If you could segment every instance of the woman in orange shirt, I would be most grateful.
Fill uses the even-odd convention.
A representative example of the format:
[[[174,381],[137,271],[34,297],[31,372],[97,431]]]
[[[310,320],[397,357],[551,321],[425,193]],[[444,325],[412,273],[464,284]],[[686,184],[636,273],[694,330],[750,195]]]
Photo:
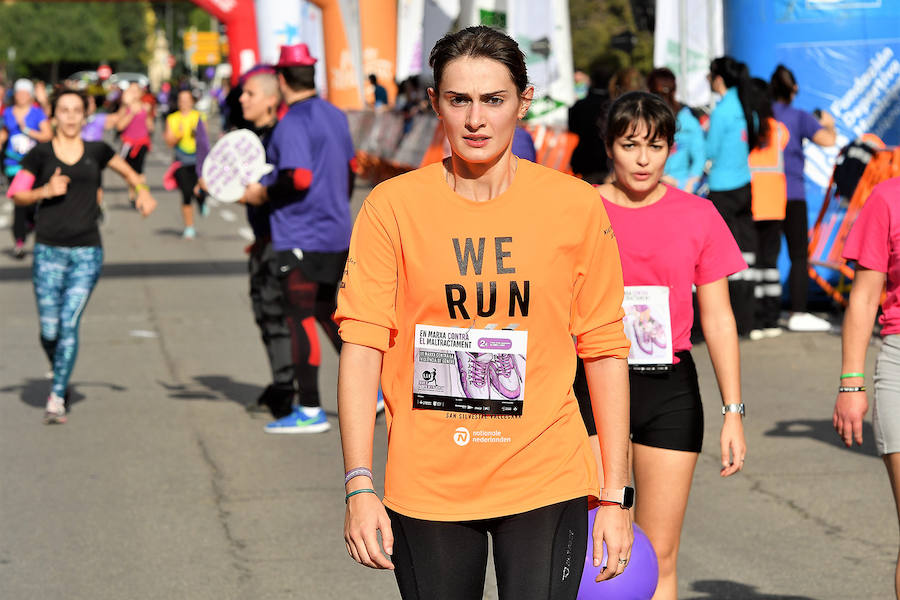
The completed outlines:
[[[634,491],[626,486],[628,418],[627,343],[622,327],[622,278],[616,242],[603,207],[590,185],[512,155],[510,148],[517,121],[526,114],[534,91],[528,84],[523,54],[510,37],[486,27],[472,27],[444,37],[430,53],[436,86],[429,90],[432,106],[443,124],[453,153],[448,159],[379,184],[366,200],[355,225],[335,317],[343,340],[338,391],[346,489],[345,542],[352,559],[373,568],[394,570],[403,599],[481,599],[484,583],[489,533],[492,537],[500,599],[575,599],[586,552],[588,504],[602,503],[593,533],[596,564],[604,540],[611,556],[599,579],[609,579],[625,570],[632,541],[630,506]],[[578,339],[578,355],[584,358],[603,451],[603,490],[572,388],[577,355],[571,337]],[[371,472],[376,392],[380,380],[384,391],[389,439],[384,500],[376,497]]]

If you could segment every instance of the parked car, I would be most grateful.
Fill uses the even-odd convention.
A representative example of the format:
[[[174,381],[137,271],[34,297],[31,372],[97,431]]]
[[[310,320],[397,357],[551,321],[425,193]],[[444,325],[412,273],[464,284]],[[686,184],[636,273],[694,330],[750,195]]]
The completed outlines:
[[[79,71],[70,75],[66,80],[73,82],[76,88],[80,90],[84,90],[91,86],[99,85],[100,81],[98,73],[94,70],[88,71]]]
[[[109,87],[117,87],[124,91],[131,83],[135,82],[144,88],[149,88],[150,81],[147,75],[141,73],[123,72],[119,72],[111,75],[108,81]]]

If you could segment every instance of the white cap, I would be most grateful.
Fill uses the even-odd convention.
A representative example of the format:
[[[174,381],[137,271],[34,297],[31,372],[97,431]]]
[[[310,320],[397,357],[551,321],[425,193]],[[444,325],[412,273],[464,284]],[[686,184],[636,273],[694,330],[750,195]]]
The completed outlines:
[[[21,91],[27,91],[30,95],[34,96],[34,85],[31,80],[23,78],[16,80],[14,87],[14,93],[17,93]]]

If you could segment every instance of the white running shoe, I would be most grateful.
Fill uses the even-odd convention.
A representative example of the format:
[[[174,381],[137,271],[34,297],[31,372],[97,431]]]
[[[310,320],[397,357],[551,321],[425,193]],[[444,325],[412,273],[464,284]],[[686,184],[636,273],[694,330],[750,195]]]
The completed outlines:
[[[783,334],[783,329],[780,327],[769,327],[762,330],[764,337],[769,338],[777,337]]]
[[[793,313],[788,320],[788,329],[797,332],[825,332],[831,330],[831,324],[827,321],[809,313]]]
[[[456,351],[458,374],[462,390],[467,398],[478,399],[490,399],[490,383],[489,368],[491,357],[490,353],[477,356],[470,352]]]
[[[749,332],[749,340],[756,341],[764,339],[765,335],[764,330],[760,329],[754,329]]]
[[[65,423],[67,419],[64,399],[57,396],[52,391],[47,400],[44,417],[44,424],[61,424]]]

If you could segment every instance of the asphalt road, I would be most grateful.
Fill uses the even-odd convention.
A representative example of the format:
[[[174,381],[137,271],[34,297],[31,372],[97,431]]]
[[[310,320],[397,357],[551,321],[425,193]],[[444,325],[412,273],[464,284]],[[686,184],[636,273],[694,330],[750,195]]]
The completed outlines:
[[[342,465],[335,413],[336,355],[323,345],[322,398],[335,426],[329,433],[307,436],[264,435],[265,417],[246,410],[267,382],[267,364],[250,311],[244,249],[248,233],[241,207],[219,205],[198,226],[197,240],[182,241],[178,197],[157,188],[167,157],[158,149],[150,155],[148,170],[160,207],[145,221],[127,206],[122,181],[108,172],[106,197],[110,218],[104,228],[105,272],[82,318],[80,354],[73,379],[73,406],[66,426],[42,426],[42,408],[49,389],[30,279],[30,258],[16,262],[6,250],[0,258],[0,599],[346,599],[399,598],[392,575],[356,566],[348,557],[342,541]],[[863,449],[849,451],[841,447],[829,424],[840,365],[840,338],[833,334],[787,334],[779,338],[742,344],[749,452],[744,473],[724,481],[718,475],[719,398],[704,346],[695,350],[707,412],[706,443],[696,473],[680,554],[681,599],[805,600],[890,598],[898,537],[894,505],[884,467],[874,451],[870,424]],[[376,437],[375,473],[383,473],[385,429],[380,417]],[[0,221],[10,218],[5,201],[0,202]],[[490,578],[484,598],[497,598]],[[354,202],[357,207],[366,190],[359,188]],[[876,347],[872,348],[867,372],[871,373]]]

